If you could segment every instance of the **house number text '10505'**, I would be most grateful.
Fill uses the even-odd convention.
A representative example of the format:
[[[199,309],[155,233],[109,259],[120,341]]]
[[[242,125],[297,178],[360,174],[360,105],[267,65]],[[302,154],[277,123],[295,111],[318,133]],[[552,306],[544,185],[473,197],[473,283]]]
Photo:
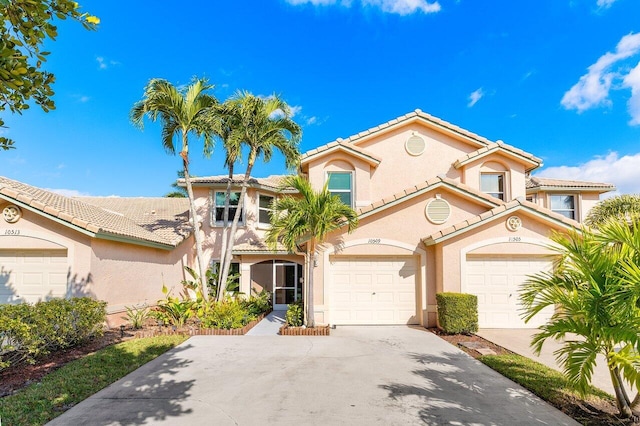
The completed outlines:
[[[381,239],[379,238],[375,238],[373,239],[368,239],[368,244],[379,244],[381,243]]]

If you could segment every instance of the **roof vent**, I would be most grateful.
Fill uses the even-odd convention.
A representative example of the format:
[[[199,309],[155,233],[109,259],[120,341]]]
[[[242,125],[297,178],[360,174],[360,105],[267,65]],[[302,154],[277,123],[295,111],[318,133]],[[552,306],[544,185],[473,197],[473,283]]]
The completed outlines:
[[[446,222],[449,218],[451,213],[451,207],[447,201],[438,197],[438,198],[431,200],[427,205],[425,209],[425,214],[429,221],[435,224],[442,224]]]
[[[405,149],[410,155],[417,156],[421,155],[425,151],[426,145],[424,139],[414,134],[408,138],[405,144]]]

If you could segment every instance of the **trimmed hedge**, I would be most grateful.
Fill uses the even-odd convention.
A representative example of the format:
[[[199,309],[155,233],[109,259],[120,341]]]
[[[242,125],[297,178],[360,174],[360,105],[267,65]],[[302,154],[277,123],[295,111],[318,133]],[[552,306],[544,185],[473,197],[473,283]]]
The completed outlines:
[[[477,296],[469,294],[459,293],[437,293],[436,295],[438,314],[438,323],[440,328],[447,334],[467,334],[477,332],[478,328]]]
[[[34,304],[0,305],[0,370],[14,364],[19,364],[24,362],[33,363],[37,358],[58,350],[69,348],[75,346],[90,337],[103,334],[103,325],[106,319],[106,302],[97,301],[87,297],[67,299],[54,299]]]

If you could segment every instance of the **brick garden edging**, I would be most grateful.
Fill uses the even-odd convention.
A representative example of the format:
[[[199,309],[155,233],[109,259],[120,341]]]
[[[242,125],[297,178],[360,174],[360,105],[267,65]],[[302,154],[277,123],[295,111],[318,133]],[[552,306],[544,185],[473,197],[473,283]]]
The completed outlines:
[[[281,326],[279,333],[280,335],[293,336],[330,336],[330,326],[321,326],[308,328],[298,327],[291,327],[285,324],[286,325]]]
[[[241,328],[235,329],[223,329],[201,328],[193,326],[188,326],[185,328],[175,330],[171,327],[154,327],[146,329],[133,331],[129,330],[136,338],[151,337],[162,335],[166,335],[181,334],[193,336],[200,335],[209,335],[232,336],[244,335],[269,314],[270,312],[262,314],[255,320],[250,322]]]

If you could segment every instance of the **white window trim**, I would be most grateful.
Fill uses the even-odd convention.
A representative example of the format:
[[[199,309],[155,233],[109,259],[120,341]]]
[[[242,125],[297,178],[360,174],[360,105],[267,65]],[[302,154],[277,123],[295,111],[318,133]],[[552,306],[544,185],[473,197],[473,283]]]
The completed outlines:
[[[261,210],[265,210],[273,213],[273,209],[267,208],[262,208],[260,205],[260,196],[269,197],[275,202],[277,196],[265,193],[257,192],[256,201],[257,214],[256,215],[256,224],[259,229],[267,229],[271,227],[271,223],[260,222],[260,214]]]
[[[350,174],[350,185],[351,189],[349,191],[345,190],[334,190],[328,189],[332,193],[343,193],[350,192],[351,196],[351,203],[350,208],[354,208],[356,196],[355,196],[354,173],[354,171],[329,170],[325,172],[325,181],[328,186],[329,178],[329,174],[331,173]]]
[[[568,209],[552,209],[551,200],[552,197],[555,196],[563,197],[572,196],[574,200],[574,206],[573,213],[574,211],[574,216],[573,220],[578,221],[576,222],[581,222],[580,218],[580,214],[581,198],[579,193],[547,193],[547,203],[549,210],[562,215],[561,211],[572,211]]]
[[[217,222],[215,219],[215,212],[217,207],[223,208],[224,206],[216,206],[215,202],[216,202],[215,194],[219,192],[220,193],[226,193],[226,190],[222,190],[212,189],[210,192],[210,201],[211,205],[210,218],[210,227],[223,227],[223,222]],[[244,227],[246,223],[246,209],[247,205],[246,200],[246,193],[245,195],[245,201],[243,204],[241,217],[238,223],[238,227]],[[231,215],[229,218],[229,224],[231,225],[233,218]],[[241,191],[237,191],[232,189],[232,193],[236,192],[241,194]]]
[[[502,201],[506,202],[510,200],[509,186],[509,175],[507,171],[481,171],[480,174],[479,188],[482,193],[493,196],[491,193],[482,190],[482,175],[499,175],[503,176],[503,197]]]

